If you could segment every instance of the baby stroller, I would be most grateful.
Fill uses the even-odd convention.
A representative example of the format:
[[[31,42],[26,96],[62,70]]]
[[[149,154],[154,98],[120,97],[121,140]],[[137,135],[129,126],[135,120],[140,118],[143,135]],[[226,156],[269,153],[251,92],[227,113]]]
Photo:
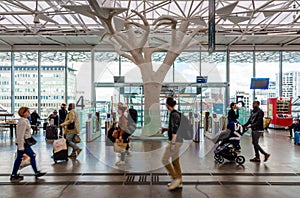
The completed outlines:
[[[242,165],[245,161],[245,157],[241,155],[238,155],[233,145],[235,141],[239,140],[242,135],[244,134],[245,130],[243,126],[238,123],[234,123],[234,132],[229,129],[225,131],[221,132],[221,133],[216,140],[216,137],[214,142],[218,144],[215,150],[214,151],[214,159],[219,163],[223,163],[225,158],[226,159],[230,161],[235,161],[237,164]]]

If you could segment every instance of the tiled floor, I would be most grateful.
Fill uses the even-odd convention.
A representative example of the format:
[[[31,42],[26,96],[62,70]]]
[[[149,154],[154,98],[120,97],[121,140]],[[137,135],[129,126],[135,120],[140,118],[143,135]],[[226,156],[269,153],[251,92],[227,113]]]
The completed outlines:
[[[262,147],[272,155],[268,162],[255,163],[249,162],[249,158],[253,157],[253,150],[250,137],[245,135],[241,139],[242,150],[241,155],[245,156],[246,163],[239,167],[235,162],[216,163],[213,158],[214,144],[208,139],[199,143],[187,143],[182,147],[181,166],[182,164],[184,186],[182,190],[171,192],[167,191],[166,185],[170,179],[161,163],[161,157],[164,150],[165,140],[134,140],[131,145],[131,155],[127,157],[125,166],[117,167],[114,164],[119,157],[113,151],[112,146],[105,146],[105,139],[102,137],[90,143],[83,142],[79,144],[83,150],[77,159],[55,164],[51,158],[52,152],[52,142],[46,142],[42,131],[35,137],[40,141],[33,148],[37,154],[38,167],[48,174],[41,179],[35,180],[30,165],[20,171],[26,176],[21,183],[10,183],[9,178],[13,163],[13,157],[16,147],[7,134],[0,134],[0,197],[24,197],[24,193],[32,197],[285,197],[299,197],[300,191],[300,146],[294,145],[292,140],[288,137],[288,131],[269,130],[260,141]]]

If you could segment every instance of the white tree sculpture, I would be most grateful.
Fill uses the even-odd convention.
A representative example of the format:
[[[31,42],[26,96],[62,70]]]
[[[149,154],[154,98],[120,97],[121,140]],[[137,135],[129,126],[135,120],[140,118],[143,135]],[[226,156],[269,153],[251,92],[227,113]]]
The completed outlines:
[[[186,49],[199,44],[199,41],[193,40],[197,33],[207,31],[206,27],[201,26],[195,27],[191,32],[188,28],[191,22],[189,17],[184,17],[179,20],[171,16],[161,16],[154,21],[152,25],[156,28],[160,26],[171,26],[171,42],[163,44],[159,46],[151,46],[148,39],[151,32],[150,25],[145,17],[141,14],[134,10],[130,10],[141,19],[142,23],[139,23],[125,19],[124,23],[125,31],[118,31],[114,24],[114,17],[119,13],[111,7],[104,16],[102,8],[93,0],[88,1],[95,12],[94,14],[99,18],[105,27],[107,32],[104,36],[109,36],[111,43],[114,47],[117,53],[133,62],[140,70],[143,82],[144,102],[144,120],[145,125],[143,131],[143,135],[151,135],[157,132],[161,124],[160,121],[160,95],[162,84],[167,73],[177,57]],[[152,53],[164,51],[166,54],[162,63],[156,71],[153,68]]]

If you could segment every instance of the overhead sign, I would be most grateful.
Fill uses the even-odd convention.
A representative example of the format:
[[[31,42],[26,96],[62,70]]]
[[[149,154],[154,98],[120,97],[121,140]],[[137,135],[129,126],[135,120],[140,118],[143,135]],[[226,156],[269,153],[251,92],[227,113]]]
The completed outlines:
[[[207,83],[207,78],[209,77],[205,76],[197,76],[196,79],[196,83]]]

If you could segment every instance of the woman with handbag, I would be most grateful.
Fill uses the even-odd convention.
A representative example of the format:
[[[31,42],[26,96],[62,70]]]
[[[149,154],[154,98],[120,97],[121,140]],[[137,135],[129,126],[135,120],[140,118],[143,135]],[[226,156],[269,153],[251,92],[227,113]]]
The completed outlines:
[[[127,117],[123,114],[126,112],[127,106],[126,106],[121,103],[119,103],[118,106],[118,116],[119,114],[118,128],[115,129],[112,136],[115,138],[114,148],[115,152],[121,153],[121,156],[120,161],[116,162],[115,166],[125,165],[126,148],[128,144],[128,139],[130,135],[127,128],[128,128],[128,122]]]
[[[58,126],[63,127],[65,127],[64,132],[66,138],[67,144],[73,148],[73,149],[72,153],[68,156],[71,158],[75,158],[79,155],[82,150],[76,144],[76,137],[80,131],[80,127],[79,116],[75,109],[75,105],[74,103],[70,103],[68,107],[68,111],[69,111],[64,122]]]
[[[22,161],[23,155],[26,154],[30,157],[30,162],[33,169],[35,173],[35,177],[37,178],[42,176],[46,174],[45,172],[38,171],[37,169],[35,157],[36,155],[32,149],[31,146],[35,144],[36,142],[31,136],[31,126],[29,121],[28,118],[30,116],[30,112],[28,107],[21,107],[18,111],[20,118],[17,125],[16,130],[16,138],[15,142],[17,146],[17,156],[15,160],[12,173],[9,179],[13,181],[18,180],[18,181],[23,180],[23,176],[17,173],[20,167],[20,165]]]

